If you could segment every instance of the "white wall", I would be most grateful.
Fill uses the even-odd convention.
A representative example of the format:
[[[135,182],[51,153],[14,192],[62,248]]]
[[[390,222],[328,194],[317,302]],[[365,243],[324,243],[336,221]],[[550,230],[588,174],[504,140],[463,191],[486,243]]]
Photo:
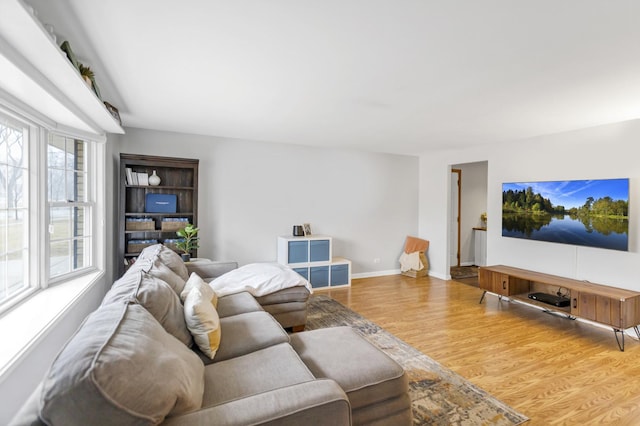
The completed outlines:
[[[129,128],[123,138],[122,152],[191,158],[200,159],[199,188],[199,223],[201,242],[200,257],[222,260],[235,260],[242,264],[263,261],[275,261],[277,235],[291,235],[293,225],[309,222],[313,233],[334,236],[333,254],[353,260],[353,273],[364,275],[399,270],[398,258],[402,250],[406,235],[417,233],[418,177],[418,158],[416,157],[246,141]]]
[[[640,163],[637,159],[637,142],[640,137],[640,120],[625,122],[530,139],[525,141],[493,145],[470,149],[424,154],[420,159],[420,195],[419,232],[422,237],[430,239],[431,268],[434,274],[444,275],[448,268],[447,213],[443,206],[449,204],[448,195],[449,165],[470,162],[488,160],[488,225],[487,246],[488,264],[503,264],[630,289],[640,290],[634,265],[640,263],[639,243]],[[630,213],[629,252],[623,252],[501,237],[501,186],[503,182],[521,181],[604,178],[619,178],[630,177]]]

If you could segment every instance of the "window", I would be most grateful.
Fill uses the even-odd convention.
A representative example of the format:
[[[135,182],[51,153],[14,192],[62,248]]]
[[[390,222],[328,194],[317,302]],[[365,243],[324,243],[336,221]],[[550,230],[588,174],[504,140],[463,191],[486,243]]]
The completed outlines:
[[[72,277],[95,269],[93,244],[95,207],[95,177],[91,172],[91,164],[95,165],[95,142],[83,140],[73,136],[50,131],[10,112],[4,113],[0,111],[0,313],[32,292],[67,280]]]
[[[29,272],[29,180],[28,167],[29,127],[19,122],[0,115],[0,306],[6,301],[20,294],[30,287]]]
[[[91,243],[90,222],[92,205],[88,202],[87,173],[87,143],[81,140],[50,134],[47,153],[48,169],[49,233],[49,276],[53,279],[62,275],[82,269],[90,265]]]

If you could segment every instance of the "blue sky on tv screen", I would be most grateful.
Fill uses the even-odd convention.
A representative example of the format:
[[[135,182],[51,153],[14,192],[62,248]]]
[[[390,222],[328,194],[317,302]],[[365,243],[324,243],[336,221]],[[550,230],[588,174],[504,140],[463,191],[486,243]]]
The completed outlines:
[[[615,200],[623,200],[628,201],[629,195],[629,179],[607,179],[603,180],[583,180],[561,181],[531,182],[507,183],[503,183],[503,191],[507,191],[510,189],[516,191],[525,190],[530,186],[534,193],[539,193],[545,198],[549,198],[554,206],[562,205],[567,209],[574,207],[579,207],[584,205],[587,198],[592,197],[596,200],[608,196]]]

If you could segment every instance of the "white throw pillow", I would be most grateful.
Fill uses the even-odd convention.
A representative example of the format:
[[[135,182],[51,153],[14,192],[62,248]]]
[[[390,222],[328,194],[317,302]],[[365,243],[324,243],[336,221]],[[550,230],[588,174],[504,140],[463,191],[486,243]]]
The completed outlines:
[[[256,297],[263,296],[284,289],[299,286],[304,286],[312,293],[313,289],[307,280],[288,266],[275,263],[252,263],[228,272],[208,283],[216,293],[218,297],[245,291]]]
[[[203,353],[210,358],[214,358],[220,344],[221,336],[220,322],[218,314],[209,297],[205,296],[199,286],[195,286],[189,292],[185,300],[184,307],[185,319],[187,326],[193,337],[195,342]]]
[[[184,288],[180,294],[180,298],[183,304],[192,288],[199,288],[204,298],[210,300],[213,305],[217,308],[218,298],[214,291],[197,273],[193,272],[185,284]]]

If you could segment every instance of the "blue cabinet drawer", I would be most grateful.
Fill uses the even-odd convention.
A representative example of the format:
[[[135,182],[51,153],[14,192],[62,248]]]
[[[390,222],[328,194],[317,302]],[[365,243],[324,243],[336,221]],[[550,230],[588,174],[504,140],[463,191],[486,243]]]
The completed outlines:
[[[349,264],[342,264],[340,265],[331,265],[331,286],[340,285],[345,285],[349,284]]]
[[[310,267],[310,278],[309,280],[313,288],[320,287],[325,287],[329,285],[329,266],[320,266],[316,267]]]
[[[293,270],[307,280],[309,280],[309,272],[308,268],[293,268]]]
[[[288,244],[288,263],[301,263],[308,262],[308,241],[289,241]]]
[[[310,262],[323,261],[330,261],[330,240],[310,240]]]

